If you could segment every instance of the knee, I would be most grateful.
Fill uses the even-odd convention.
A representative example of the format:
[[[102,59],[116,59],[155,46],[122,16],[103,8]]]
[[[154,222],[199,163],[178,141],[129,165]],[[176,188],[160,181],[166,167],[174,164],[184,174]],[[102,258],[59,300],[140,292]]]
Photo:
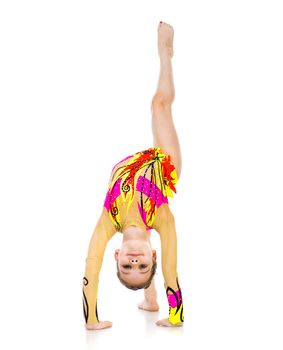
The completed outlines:
[[[151,104],[151,108],[159,108],[171,106],[174,100],[174,96],[173,95],[169,95],[159,92],[158,92],[153,96]]]

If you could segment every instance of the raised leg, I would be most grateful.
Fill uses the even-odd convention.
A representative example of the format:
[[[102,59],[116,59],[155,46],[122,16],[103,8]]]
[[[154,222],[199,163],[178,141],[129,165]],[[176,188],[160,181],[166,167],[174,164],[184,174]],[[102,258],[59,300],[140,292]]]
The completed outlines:
[[[153,141],[155,147],[160,147],[166,153],[170,155],[173,163],[175,166],[178,177],[180,177],[182,165],[181,153],[179,141],[173,120],[171,107],[174,100],[175,94],[172,65],[173,49],[173,38],[174,32],[172,27],[168,24],[163,22],[159,24],[158,31],[158,48],[160,60],[160,73],[156,92],[152,100],[151,106]]]

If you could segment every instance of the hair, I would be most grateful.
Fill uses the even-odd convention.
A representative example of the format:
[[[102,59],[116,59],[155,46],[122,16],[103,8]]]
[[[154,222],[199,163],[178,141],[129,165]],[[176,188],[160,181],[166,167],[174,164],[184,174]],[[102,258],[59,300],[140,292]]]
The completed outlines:
[[[129,283],[128,283],[122,279],[119,269],[118,264],[118,260],[117,263],[117,274],[118,278],[123,285],[128,288],[134,290],[143,289],[141,288],[147,289],[150,285],[155,274],[157,266],[157,264],[156,260],[153,260],[153,265],[151,269],[151,273],[149,278],[147,281],[137,285],[134,285],[134,286]]]

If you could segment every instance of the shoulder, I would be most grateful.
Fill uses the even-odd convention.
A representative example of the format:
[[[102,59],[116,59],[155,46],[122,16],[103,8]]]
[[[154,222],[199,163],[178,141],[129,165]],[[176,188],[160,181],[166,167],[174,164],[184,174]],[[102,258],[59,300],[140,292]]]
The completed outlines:
[[[155,218],[153,225],[153,228],[158,231],[161,228],[168,225],[170,222],[174,222],[174,216],[170,209],[168,204],[164,203],[158,209],[156,213]]]
[[[110,239],[117,231],[113,223],[110,218],[109,214],[105,207],[103,207],[101,214],[99,218],[99,223],[104,227],[108,237]]]

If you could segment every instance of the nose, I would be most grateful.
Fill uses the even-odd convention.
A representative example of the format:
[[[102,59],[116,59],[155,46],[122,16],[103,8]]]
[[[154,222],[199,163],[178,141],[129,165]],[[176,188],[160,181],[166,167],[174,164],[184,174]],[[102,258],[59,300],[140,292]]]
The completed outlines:
[[[133,258],[129,260],[131,261],[130,262],[133,264],[138,264],[139,260],[137,258]]]

